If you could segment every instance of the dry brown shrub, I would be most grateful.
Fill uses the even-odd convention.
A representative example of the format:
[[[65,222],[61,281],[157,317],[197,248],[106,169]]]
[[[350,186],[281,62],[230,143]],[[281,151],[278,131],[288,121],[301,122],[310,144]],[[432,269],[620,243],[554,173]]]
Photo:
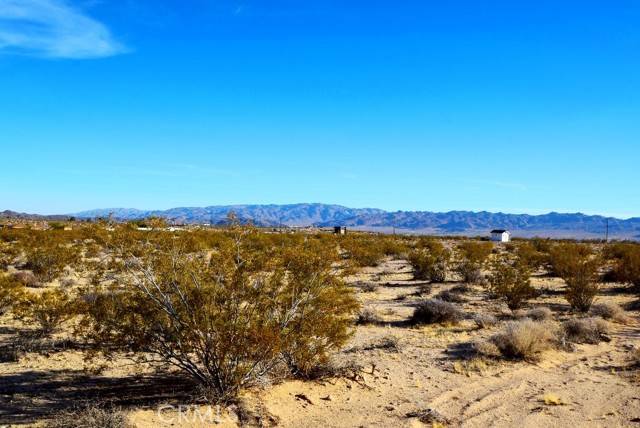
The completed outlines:
[[[133,426],[128,420],[124,412],[116,408],[106,408],[96,405],[90,405],[80,409],[61,412],[57,414],[45,424],[45,428],[132,428]]]
[[[416,308],[410,320],[411,324],[458,324],[464,317],[464,313],[454,304],[437,299],[430,299],[420,303]]]
[[[435,298],[446,302],[455,303],[464,303],[468,301],[462,294],[455,292],[451,290],[443,290],[435,296]]]
[[[30,272],[26,271],[18,271],[13,274],[13,278],[17,281],[24,285],[24,286],[32,288],[36,288],[40,286],[40,284],[38,280],[34,274]]]
[[[553,319],[553,312],[547,307],[537,307],[532,309],[524,311],[524,310],[515,312],[515,316],[518,318],[527,318],[531,319],[535,321],[547,321]]]
[[[609,329],[608,323],[600,318],[590,318],[572,319],[563,323],[564,338],[567,342],[574,343],[581,343],[596,344],[602,341],[610,341],[607,336]]]
[[[474,321],[479,328],[489,328],[494,326],[498,324],[498,319],[494,315],[488,314],[483,314],[479,313],[474,315],[473,318]]]
[[[379,315],[374,309],[370,308],[364,308],[358,315],[356,322],[357,325],[365,325],[378,324],[382,323],[382,319]]]
[[[486,357],[493,358],[497,358],[502,356],[501,350],[497,346],[495,343],[490,340],[479,340],[472,343],[471,346],[475,353]]]
[[[502,356],[515,359],[534,360],[538,358],[540,353],[553,347],[556,342],[556,328],[554,324],[549,322],[538,322],[528,319],[524,319],[519,321],[511,321],[506,324],[504,330],[491,338],[491,342],[496,345]]]
[[[367,282],[360,285],[360,290],[365,293],[372,293],[377,291],[379,286],[375,283],[371,282]]]
[[[609,320],[623,324],[630,322],[630,317],[626,313],[623,308],[618,305],[614,303],[605,302],[592,305],[590,310],[590,314],[594,316],[600,317],[606,320]]]
[[[390,352],[400,352],[401,349],[400,344],[400,340],[395,336],[388,335],[381,338],[365,346],[361,349],[368,351],[381,349],[382,350],[386,350]]]

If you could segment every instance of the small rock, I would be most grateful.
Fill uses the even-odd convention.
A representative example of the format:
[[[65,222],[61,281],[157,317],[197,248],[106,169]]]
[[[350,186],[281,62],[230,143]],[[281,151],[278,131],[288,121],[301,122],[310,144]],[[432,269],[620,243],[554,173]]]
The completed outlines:
[[[301,393],[300,394],[296,394],[295,397],[298,400],[303,401],[311,405],[313,405],[313,403],[305,394]]]

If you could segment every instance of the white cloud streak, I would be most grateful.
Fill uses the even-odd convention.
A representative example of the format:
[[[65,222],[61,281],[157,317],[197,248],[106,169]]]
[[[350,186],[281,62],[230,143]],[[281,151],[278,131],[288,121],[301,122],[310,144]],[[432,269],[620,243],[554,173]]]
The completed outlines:
[[[108,28],[101,23],[88,16],[65,0],[0,0],[0,53],[31,55],[49,58],[63,58],[78,59],[107,57],[126,52],[126,47],[116,41],[111,34]]]

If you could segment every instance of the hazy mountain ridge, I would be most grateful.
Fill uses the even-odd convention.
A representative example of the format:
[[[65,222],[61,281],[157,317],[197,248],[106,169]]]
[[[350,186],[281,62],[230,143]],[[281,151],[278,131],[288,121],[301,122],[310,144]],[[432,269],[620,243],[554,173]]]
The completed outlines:
[[[608,220],[610,237],[640,239],[640,218],[633,218],[625,220],[595,215],[587,215],[579,213],[552,213],[540,215],[493,213],[489,212],[454,211],[446,212],[406,211],[390,212],[372,208],[356,209],[337,205],[310,203],[306,204],[274,205],[242,205],[174,208],[167,210],[105,209],[82,212],[73,215],[80,218],[107,217],[111,212],[116,219],[131,220],[154,216],[166,218],[177,223],[202,223],[219,224],[224,222],[228,213],[232,210],[243,221],[252,221],[259,226],[276,226],[280,225],[297,226],[327,226],[342,225],[366,229],[389,229],[394,228],[410,231],[423,231],[444,234],[484,233],[493,228],[503,228],[518,232],[523,236],[541,235],[546,236],[604,237]]]

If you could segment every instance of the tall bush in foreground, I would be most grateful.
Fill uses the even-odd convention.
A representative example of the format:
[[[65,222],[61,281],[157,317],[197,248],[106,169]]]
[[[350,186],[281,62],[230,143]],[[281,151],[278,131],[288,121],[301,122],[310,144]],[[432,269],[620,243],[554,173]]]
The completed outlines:
[[[124,268],[130,279],[121,286],[99,290],[87,296],[87,310],[81,326],[87,338],[104,351],[117,350],[139,352],[140,359],[172,364],[191,376],[220,400],[234,397],[242,387],[271,372],[281,362],[285,361],[301,373],[326,360],[329,352],[343,344],[349,336],[353,315],[359,308],[352,293],[330,270],[331,258],[320,257],[322,253],[301,243],[279,254],[266,256],[264,251],[253,251],[243,245],[252,232],[241,231],[220,243],[213,254],[184,252],[157,246],[146,249],[141,257],[131,257],[129,250],[123,250]]]
[[[563,278],[567,285],[566,294],[566,298],[572,307],[582,312],[587,312],[590,308],[599,290],[598,275],[599,262],[598,259],[581,260],[567,272]]]
[[[601,265],[601,258],[593,254],[593,250],[588,245],[567,243],[554,246],[551,250],[551,261],[554,273],[563,279],[567,286],[565,293],[565,297],[572,307],[577,310],[583,312],[587,312],[591,306],[599,289],[599,269]]]

